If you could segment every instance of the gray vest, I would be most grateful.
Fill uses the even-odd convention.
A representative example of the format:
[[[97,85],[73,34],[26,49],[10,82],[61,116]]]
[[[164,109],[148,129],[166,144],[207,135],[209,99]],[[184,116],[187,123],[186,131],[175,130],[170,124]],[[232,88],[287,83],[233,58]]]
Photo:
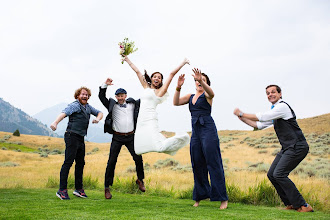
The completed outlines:
[[[306,145],[308,148],[308,145],[304,136],[296,120],[296,116],[294,112],[290,106],[286,103],[286,102],[282,101],[279,103],[285,103],[290,109],[292,113],[293,117],[287,120],[282,119],[282,118],[274,120],[273,125],[274,123],[274,128],[280,143],[282,147],[282,150],[286,150],[289,148],[294,148],[295,146],[298,142],[303,145]]]
[[[68,125],[66,131],[75,133],[81,136],[85,136],[87,133],[87,131],[89,123],[90,118],[91,110],[88,105],[86,105],[86,109],[81,103],[79,103],[81,111],[82,112],[78,113],[76,112],[69,116],[69,120]],[[77,101],[75,102],[80,102],[78,101]]]

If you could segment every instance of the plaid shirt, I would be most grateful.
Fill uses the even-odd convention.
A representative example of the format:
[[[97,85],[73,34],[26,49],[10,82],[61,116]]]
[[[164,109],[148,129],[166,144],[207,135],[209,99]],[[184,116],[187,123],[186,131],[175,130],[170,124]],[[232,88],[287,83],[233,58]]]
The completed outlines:
[[[66,116],[69,116],[76,112],[79,113],[81,112],[80,105],[81,105],[79,101],[78,102],[78,98],[76,101],[68,105],[68,106],[61,112],[66,114]],[[96,109],[87,103],[86,106],[82,106],[85,108],[88,106],[91,110],[91,114],[95,116],[97,116],[100,111]]]

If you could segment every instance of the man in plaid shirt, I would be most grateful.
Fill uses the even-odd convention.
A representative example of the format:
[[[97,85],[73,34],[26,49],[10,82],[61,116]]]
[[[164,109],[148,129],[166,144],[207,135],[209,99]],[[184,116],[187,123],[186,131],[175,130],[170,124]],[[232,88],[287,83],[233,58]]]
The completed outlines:
[[[74,161],[76,162],[75,167],[75,186],[76,190],[72,193],[78,197],[87,198],[83,188],[83,170],[85,163],[85,148],[84,137],[87,133],[90,118],[90,114],[91,114],[97,117],[91,123],[97,123],[103,118],[103,113],[89,105],[87,102],[91,95],[91,90],[85,87],[81,87],[75,91],[74,98],[75,96],[76,101],[68,105],[51,125],[51,128],[54,132],[57,128],[57,124],[61,121],[66,117],[69,116],[69,120],[67,128],[64,137],[65,142],[66,146],[65,153],[65,159],[61,169],[60,176],[60,187],[56,195],[62,200],[66,200],[70,199],[68,195],[67,188],[67,181],[70,169]]]

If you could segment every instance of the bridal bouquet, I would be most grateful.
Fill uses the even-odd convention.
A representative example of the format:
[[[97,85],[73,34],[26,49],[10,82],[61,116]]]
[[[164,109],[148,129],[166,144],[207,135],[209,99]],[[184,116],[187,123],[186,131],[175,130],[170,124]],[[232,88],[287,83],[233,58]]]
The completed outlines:
[[[123,41],[118,43],[118,44],[120,48],[120,54],[123,58],[122,59],[122,65],[124,62],[124,55],[128,55],[138,50],[138,48],[134,48],[135,46],[133,41],[129,42],[128,38],[124,38],[124,40]]]

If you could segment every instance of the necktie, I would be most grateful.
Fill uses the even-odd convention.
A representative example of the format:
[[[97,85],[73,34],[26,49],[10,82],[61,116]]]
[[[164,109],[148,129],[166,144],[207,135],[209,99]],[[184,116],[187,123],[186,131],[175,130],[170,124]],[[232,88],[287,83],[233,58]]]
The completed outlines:
[[[272,110],[274,107],[274,105],[272,105],[271,108]],[[274,124],[274,120],[272,120],[273,125]]]
[[[119,104],[120,107],[126,108],[126,104]]]

